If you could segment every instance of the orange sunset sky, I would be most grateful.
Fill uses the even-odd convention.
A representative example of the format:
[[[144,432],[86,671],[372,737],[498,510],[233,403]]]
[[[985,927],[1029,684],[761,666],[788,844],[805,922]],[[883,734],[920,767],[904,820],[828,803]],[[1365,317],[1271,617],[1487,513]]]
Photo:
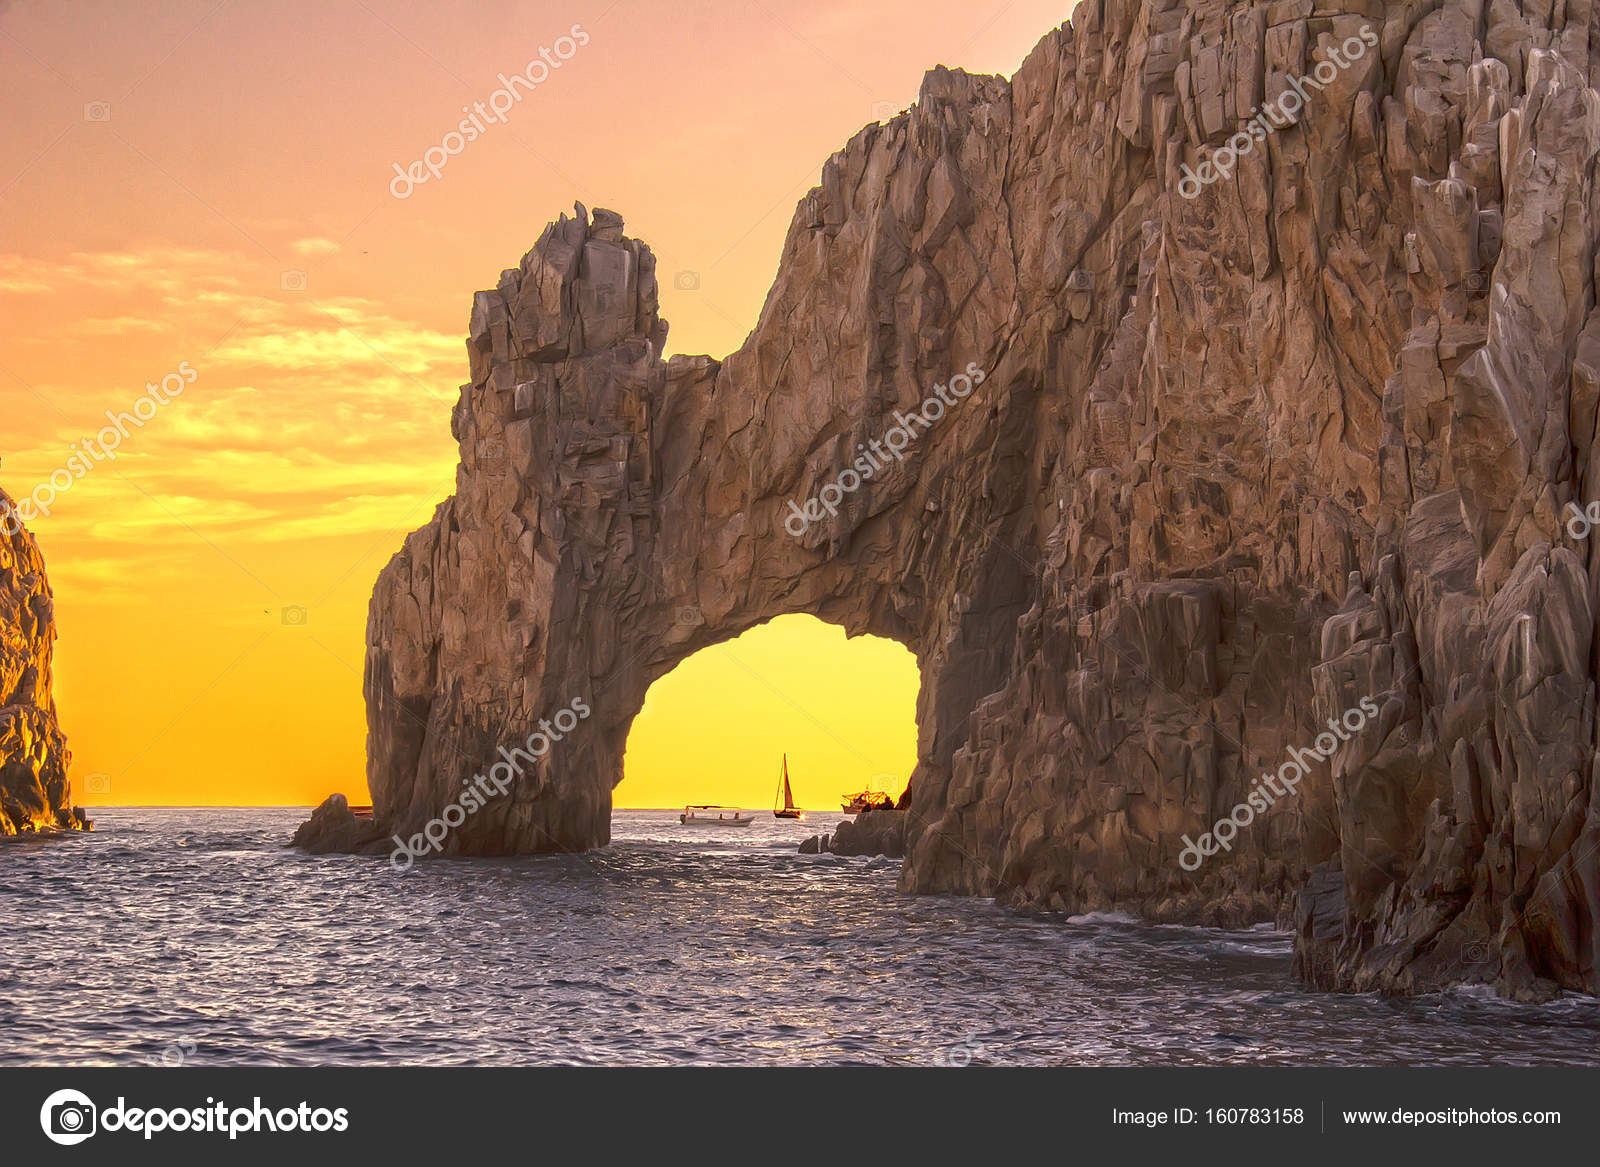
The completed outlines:
[[[728,354],[755,324],[795,204],[818,179],[823,161],[863,125],[906,107],[934,64],[1008,74],[1073,5],[1032,0],[833,0],[397,3],[380,0],[0,0],[0,484],[19,499],[67,463],[74,446],[183,365],[193,381],[29,524],[46,556],[57,603],[56,694],[79,802],[97,804],[311,804],[337,789],[366,802],[361,677],[367,600],[377,571],[452,489],[457,455],[448,416],[467,372],[464,338],[472,292],[494,282],[574,200],[616,210],[658,256],[670,352]],[[914,764],[916,669],[905,649],[792,616],[693,658],[655,686],[634,728],[618,805],[771,801],[780,750],[788,750],[799,802],[819,808],[874,778],[898,791]],[[404,201],[389,193],[395,165],[413,163],[495,88],[579,24],[589,43]]]

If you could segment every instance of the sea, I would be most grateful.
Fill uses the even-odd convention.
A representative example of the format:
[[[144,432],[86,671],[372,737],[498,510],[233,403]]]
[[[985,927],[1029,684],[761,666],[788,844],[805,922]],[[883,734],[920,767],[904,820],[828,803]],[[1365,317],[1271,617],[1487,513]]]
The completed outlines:
[[[676,810],[614,812],[612,845],[587,854],[496,859],[434,859],[397,872],[384,857],[312,857],[285,846],[309,808],[97,809],[94,833],[0,843],[0,1065],[892,1065],[918,1067],[1081,1065],[1600,1064],[1600,1000],[1573,995],[1542,1006],[1505,1002],[1478,988],[1408,999],[1304,992],[1291,980],[1291,936],[1263,927],[1240,931],[1152,925],[1121,917],[1019,914],[982,899],[900,895],[896,860],[798,854],[798,841],[838,821],[826,812],[802,824],[759,814],[753,827],[735,830],[680,825]]]

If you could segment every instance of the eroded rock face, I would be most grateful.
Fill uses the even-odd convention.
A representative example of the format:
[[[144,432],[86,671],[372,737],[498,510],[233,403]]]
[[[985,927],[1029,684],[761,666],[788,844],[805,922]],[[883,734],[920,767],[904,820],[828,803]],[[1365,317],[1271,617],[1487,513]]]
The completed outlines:
[[[594,713],[449,834],[443,850],[477,855],[602,845],[627,730],[649,684],[689,654],[784,612],[802,612],[907,643],[921,664],[920,739],[901,886],[1062,910],[1126,909],[1162,920],[1296,922],[1302,976],[1327,987],[1408,991],[1476,979],[1527,995],[1600,986],[1600,800],[1596,800],[1596,540],[1568,531],[1569,505],[1599,498],[1600,328],[1594,293],[1600,18],[1589,6],[1455,0],[1423,4],[1089,0],[1007,80],[935,69],[909,113],[855,135],[799,206],[759,325],[733,356],[663,360],[653,258],[610,211],[562,219],[472,307],[471,374],[451,423],[462,453],[456,493],[383,572],[372,601],[367,669],[371,796],[384,829],[414,833],[553,710],[581,697]],[[970,365],[983,380],[797,538],[794,513],[922,401]],[[1298,86],[1304,109],[1255,141],[1224,180],[1179,188],[1261,108]],[[1327,736],[1327,754],[1257,812],[1258,779]],[[1190,871],[1184,849],[1243,803],[1254,820]],[[1338,51],[1345,63],[1315,87],[1301,81]]]
[[[386,840],[380,827],[370,818],[360,817],[352,810],[343,794],[335,793],[326,798],[313,812],[309,819],[296,830],[290,845],[313,854],[352,853],[375,853],[391,849],[393,842]],[[402,865],[396,860],[396,866],[409,866],[409,862]]]
[[[904,858],[909,811],[890,808],[862,812],[854,818],[838,822],[833,832],[812,836],[800,843],[799,852],[806,854],[830,853],[844,856],[883,856],[891,858]]]
[[[31,534],[14,519],[0,523],[0,836],[45,830],[77,828],[80,824],[71,807],[68,774],[70,755],[57,721],[52,688],[52,652],[56,635],[52,596],[41,554]],[[0,515],[15,515],[10,497],[0,490]]]

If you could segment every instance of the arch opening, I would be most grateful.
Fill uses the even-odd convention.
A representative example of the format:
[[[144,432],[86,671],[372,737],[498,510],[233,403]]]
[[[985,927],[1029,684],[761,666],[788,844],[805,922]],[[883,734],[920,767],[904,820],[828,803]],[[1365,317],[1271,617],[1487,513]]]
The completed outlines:
[[[914,655],[898,642],[869,634],[847,638],[843,628],[809,615],[783,615],[689,655],[651,685],[627,733],[622,779],[613,792],[613,809],[679,809],[692,804],[735,806],[761,814],[771,811],[785,754],[796,805],[817,815],[840,814],[842,796],[866,789],[881,790],[898,801],[909,783],[917,758],[917,702],[921,679]]]

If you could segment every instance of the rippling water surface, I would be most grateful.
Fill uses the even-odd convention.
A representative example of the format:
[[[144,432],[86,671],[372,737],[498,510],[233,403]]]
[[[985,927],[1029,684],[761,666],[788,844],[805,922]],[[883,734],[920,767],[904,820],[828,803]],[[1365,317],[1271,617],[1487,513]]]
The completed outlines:
[[[767,820],[740,832],[679,826],[675,812],[617,811],[611,848],[585,855],[421,863],[400,875],[381,857],[308,857],[282,845],[307,812],[298,809],[98,810],[94,835],[0,845],[0,1063],[362,1064],[1155,1064],[1600,1063],[1600,1003],[1580,997],[1532,1008],[1465,993],[1403,1001],[1303,993],[1290,982],[1291,941],[1284,933],[1160,927],[1106,919],[1020,916],[980,900],[897,896],[893,861],[797,855],[794,844],[819,826]]]

